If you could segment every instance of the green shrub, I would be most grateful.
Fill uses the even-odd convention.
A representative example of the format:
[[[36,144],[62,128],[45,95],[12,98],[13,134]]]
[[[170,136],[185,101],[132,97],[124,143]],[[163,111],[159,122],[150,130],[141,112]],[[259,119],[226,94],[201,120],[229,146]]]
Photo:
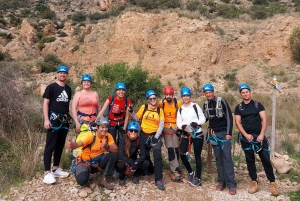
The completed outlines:
[[[50,63],[56,66],[60,64],[61,63],[62,63],[61,61],[56,55],[52,54],[47,54],[44,58],[44,62],[49,63]]]
[[[86,20],[86,18],[85,14],[81,12],[78,12],[72,15],[72,20],[76,22],[82,22]]]
[[[250,9],[250,15],[252,19],[258,20],[262,20],[268,18],[269,14],[267,8],[263,6],[255,5],[254,7],[253,5]]]
[[[194,0],[194,1],[187,3],[186,8],[191,11],[199,11],[199,13],[204,14],[206,12],[206,8],[203,6],[201,2]]]
[[[45,44],[43,43],[39,43],[38,46],[38,48],[40,51],[44,49],[45,48]]]
[[[239,18],[240,13],[241,15],[239,8],[233,5],[223,4],[219,5],[217,5],[217,15],[228,19]]]
[[[228,4],[229,2],[230,4],[230,0],[220,0],[223,2]]]
[[[300,199],[300,190],[295,191],[289,192],[288,193],[289,198],[290,196],[290,201],[299,201]]]
[[[56,16],[55,12],[50,10],[50,8],[46,5],[42,3],[40,3],[36,5],[34,10],[38,12],[39,17],[43,18],[44,19],[55,19],[56,17]]]
[[[277,2],[275,3],[270,5],[269,8],[269,13],[272,15],[276,14],[285,13],[287,12],[287,7],[288,6],[284,5],[281,4]]]
[[[292,56],[293,60],[299,63],[300,61],[300,29],[299,27],[295,27],[297,28],[294,28],[292,33],[289,38],[290,48],[291,48]]]
[[[282,148],[286,151],[287,154],[294,154],[296,150],[295,149],[295,144],[294,140],[290,139],[292,138],[287,137],[287,138],[281,141]]]
[[[58,31],[58,36],[61,37],[67,37],[68,36],[65,32],[61,31]]]
[[[37,36],[40,40],[44,35],[45,34],[41,31],[38,31],[40,32],[37,32]]]
[[[253,0],[253,5],[262,5],[267,6],[269,4],[268,0]]]
[[[157,77],[151,77],[148,71],[142,69],[141,66],[137,65],[132,68],[130,68],[128,64],[123,62],[112,64],[107,63],[101,66],[96,66],[96,72],[95,81],[93,85],[98,92],[101,100],[105,101],[108,96],[114,93],[114,87],[117,82],[124,82],[127,87],[126,96],[128,96],[132,101],[138,105],[145,100],[145,94],[147,90],[151,89],[155,90],[158,96],[162,95],[162,88],[163,90],[162,84]]]
[[[159,9],[160,8],[165,9],[172,8],[176,8],[180,7],[180,0],[158,0]]]
[[[44,73],[48,73],[55,72],[57,67],[58,66],[54,66],[50,63],[43,62],[36,64],[40,67],[41,67],[42,72]]]
[[[3,52],[1,50],[0,52],[0,61],[4,61],[5,57]]]
[[[56,40],[56,38],[52,36],[48,37],[42,37],[40,41],[40,43],[50,43]]]

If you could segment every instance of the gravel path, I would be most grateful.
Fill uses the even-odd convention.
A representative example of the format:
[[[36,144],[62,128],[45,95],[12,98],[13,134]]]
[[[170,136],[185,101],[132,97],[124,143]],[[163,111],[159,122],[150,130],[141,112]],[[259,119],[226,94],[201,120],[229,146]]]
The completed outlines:
[[[203,185],[199,187],[192,187],[187,184],[185,179],[179,183],[175,183],[171,182],[167,171],[164,171],[164,180],[166,187],[166,191],[161,191],[154,185],[153,176],[147,176],[141,177],[139,186],[132,183],[131,178],[127,178],[125,187],[120,187],[117,180],[111,178],[111,181],[116,184],[115,190],[111,191],[98,187],[97,175],[92,175],[88,187],[81,187],[76,184],[74,175],[70,175],[68,178],[58,179],[56,184],[50,185],[44,184],[42,181],[42,175],[38,173],[31,181],[26,181],[19,186],[11,188],[9,194],[5,196],[1,196],[0,200],[35,201],[45,200],[50,201],[91,201],[110,200],[117,201],[124,200],[136,201],[147,200],[151,201],[155,200],[172,201],[176,200],[185,201],[193,200],[206,201],[228,201],[247,200],[256,201],[260,200],[269,201],[286,201],[290,200],[286,193],[293,190],[299,189],[299,184],[293,181],[293,183],[286,179],[283,181],[277,181],[281,194],[276,197],[270,196],[269,185],[264,175],[260,177],[260,191],[254,194],[247,193],[248,183],[244,183],[238,182],[237,193],[236,195],[230,195],[227,188],[221,192],[215,190],[215,183],[209,182],[203,182]]]

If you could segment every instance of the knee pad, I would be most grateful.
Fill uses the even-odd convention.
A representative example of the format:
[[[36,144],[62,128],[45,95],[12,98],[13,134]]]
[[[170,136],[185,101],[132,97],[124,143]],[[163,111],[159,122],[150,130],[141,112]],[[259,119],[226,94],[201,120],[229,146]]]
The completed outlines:
[[[83,163],[81,164],[79,164],[76,169],[75,176],[76,180],[79,185],[84,186],[88,181],[90,173],[90,168],[87,164]]]
[[[179,148],[177,148],[179,147],[175,148],[175,152],[177,156],[178,159],[179,157]]]
[[[168,148],[168,159],[169,161],[173,161],[175,158],[175,153],[174,148]]]

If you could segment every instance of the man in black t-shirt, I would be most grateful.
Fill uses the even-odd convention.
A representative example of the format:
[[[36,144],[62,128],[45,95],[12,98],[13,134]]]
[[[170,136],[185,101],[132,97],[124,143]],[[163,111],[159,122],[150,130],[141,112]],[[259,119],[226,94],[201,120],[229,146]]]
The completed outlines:
[[[65,144],[67,133],[68,133],[70,116],[69,113],[69,105],[71,97],[71,88],[66,84],[66,80],[68,76],[68,68],[62,65],[57,68],[57,81],[47,86],[43,96],[44,99],[43,104],[44,128],[47,129],[46,143],[44,153],[44,159],[45,175],[43,181],[44,183],[51,184],[56,182],[55,177],[68,177],[69,173],[62,170],[59,166],[60,161],[63,149]],[[52,153],[53,155],[53,166],[51,171],[51,163]]]
[[[234,115],[235,121],[236,126],[242,135],[241,138],[241,145],[244,151],[249,175],[252,181],[251,186],[248,192],[252,194],[259,190],[258,186],[256,165],[255,164],[255,153],[258,154],[261,160],[267,177],[270,182],[271,191],[271,195],[276,196],[279,194],[275,181],[275,177],[270,159],[269,143],[265,136],[265,132],[267,128],[267,117],[266,112],[264,106],[260,103],[256,101],[252,100],[251,90],[249,85],[245,84],[241,84],[239,87],[239,91],[243,99],[243,101],[235,107]]]

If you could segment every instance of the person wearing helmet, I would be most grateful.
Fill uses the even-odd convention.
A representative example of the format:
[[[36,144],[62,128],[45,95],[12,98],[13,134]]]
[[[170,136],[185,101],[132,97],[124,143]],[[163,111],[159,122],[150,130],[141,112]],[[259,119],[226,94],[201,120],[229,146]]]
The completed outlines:
[[[161,109],[157,107],[157,93],[153,90],[148,90],[146,93],[147,104],[141,106],[136,114],[131,110],[131,117],[136,121],[141,121],[141,134],[140,132],[141,145],[140,152],[141,150],[141,155],[145,155],[146,159],[150,162],[150,167],[147,169],[150,174],[153,169],[152,163],[150,157],[150,150],[153,150],[154,165],[155,181],[155,185],[161,190],[165,190],[165,186],[162,180],[163,177],[162,172],[162,158],[161,149],[162,145],[161,136],[164,126],[164,114]]]
[[[234,116],[236,126],[241,134],[240,141],[245,154],[248,171],[251,179],[251,186],[248,192],[252,194],[259,190],[258,186],[256,165],[255,164],[255,153],[259,155],[264,168],[264,170],[268,180],[270,181],[270,185],[271,195],[276,196],[279,194],[275,181],[275,177],[270,159],[269,143],[267,137],[266,139],[265,134],[267,127],[267,115],[264,106],[259,102],[252,100],[252,96],[250,86],[244,83],[239,86],[239,91],[243,101],[235,107]]]
[[[177,117],[176,121],[177,127],[182,133],[180,141],[179,149],[180,157],[183,163],[189,174],[188,179],[188,183],[192,186],[202,186],[201,179],[201,174],[202,168],[201,163],[202,163],[201,159],[201,155],[204,138],[203,133],[201,127],[205,122],[205,117],[201,109],[198,104],[191,102],[191,97],[192,93],[189,87],[184,87],[181,89],[182,105],[177,112]],[[190,164],[189,159],[189,152],[191,148],[191,142],[193,142],[194,152],[196,164],[196,172],[194,172]]]
[[[168,157],[171,173],[171,181],[176,182],[180,182],[182,178],[181,172],[179,168],[179,137],[174,133],[174,129],[177,130],[176,121],[177,110],[181,107],[182,103],[175,98],[174,95],[174,90],[172,86],[166,86],[164,89],[164,99],[162,100],[158,103],[158,107],[161,108],[164,113],[165,120],[164,125],[163,133],[164,139],[165,144],[168,150]]]
[[[43,181],[44,183],[51,184],[55,183],[56,181],[55,177],[68,177],[69,173],[62,170],[59,166],[60,161],[67,135],[71,118],[69,114],[69,105],[72,93],[70,87],[66,83],[68,75],[68,70],[67,66],[62,65],[57,68],[57,81],[47,86],[43,95],[43,105],[44,127],[47,131],[46,139],[46,143],[44,153],[44,161],[45,175]],[[53,152],[54,156],[52,171],[51,168],[51,161]]]
[[[207,100],[204,102],[203,107],[204,114],[206,118],[206,121],[209,121],[209,128],[210,138],[207,137],[209,143],[212,138],[212,144],[214,152],[216,159],[216,163],[218,175],[218,183],[216,187],[216,190],[220,191],[224,190],[225,186],[229,188],[229,192],[232,196],[236,194],[236,183],[235,179],[233,162],[231,154],[232,144],[232,135],[233,119],[231,110],[226,100],[220,97],[215,96],[214,91],[214,87],[209,83],[203,85],[202,91]]]
[[[88,74],[84,74],[81,79],[82,89],[82,90],[76,92],[73,98],[72,103],[72,113],[73,117],[77,117],[78,118],[74,118],[74,121],[76,126],[75,130],[77,134],[80,132],[81,125],[84,123],[89,125],[90,124],[96,120],[97,113],[100,111],[100,106],[99,97],[97,92],[91,90],[92,81],[92,77]]]
[[[149,161],[145,159],[145,155],[141,155],[140,150],[140,137],[138,136],[139,130],[139,126],[138,122],[131,121],[128,125],[127,129],[127,133],[120,141],[118,148],[119,148],[118,157],[118,162],[116,166],[116,171],[120,174],[119,178],[120,180],[119,185],[124,187],[125,183],[125,176],[131,174],[132,172],[134,176],[133,179],[133,183],[135,184],[139,184],[139,178],[142,174],[144,172],[149,168],[150,163]]]
[[[112,135],[114,139],[117,144],[119,143],[120,137],[121,139],[126,131],[126,128],[128,124],[129,118],[129,112],[127,108],[132,105],[132,104],[131,100],[125,97],[126,89],[126,84],[122,82],[118,82],[115,86],[115,94],[111,96],[108,97],[98,115],[98,117],[102,115],[104,115],[108,116],[110,122],[109,129],[109,133],[112,134]]]
[[[95,120],[97,127],[96,135],[90,132],[82,137],[80,141],[74,142],[69,138],[66,144],[66,148],[71,149],[75,149],[79,147],[83,147],[81,151],[78,154],[77,159],[78,165],[75,174],[77,183],[83,186],[88,182],[89,173],[95,173],[99,171],[103,171],[102,175],[99,179],[99,184],[109,190],[113,190],[115,186],[107,181],[107,176],[112,175],[117,159],[118,148],[114,141],[112,135],[108,133],[108,129],[109,121],[107,117],[101,116]],[[86,165],[88,168],[81,167]]]

